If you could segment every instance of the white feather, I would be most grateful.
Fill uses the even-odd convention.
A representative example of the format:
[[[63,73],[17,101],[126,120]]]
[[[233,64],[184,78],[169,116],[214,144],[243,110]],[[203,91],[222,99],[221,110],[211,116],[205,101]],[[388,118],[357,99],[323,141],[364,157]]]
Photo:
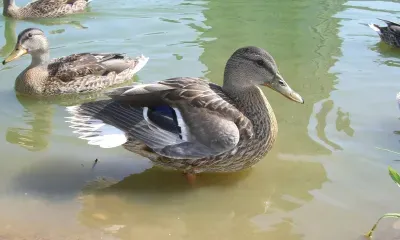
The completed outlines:
[[[139,71],[145,66],[149,59],[149,57],[145,57],[142,53],[140,56],[135,59],[138,61],[138,62],[136,66],[134,67],[133,74],[135,74]]]
[[[369,26],[369,27],[380,34],[381,32],[381,30],[373,24],[371,23],[367,25]]]
[[[396,100],[399,108],[400,110],[400,92],[398,92],[396,96]]]
[[[181,132],[182,140],[187,141],[188,141],[190,137],[190,133],[188,129],[188,127],[184,121],[183,117],[182,117],[181,113],[178,108],[173,108],[176,114],[178,125],[181,129]]]
[[[150,119],[148,117],[148,107],[143,107],[143,117],[147,122],[152,123]]]
[[[178,125],[181,129],[181,134],[183,142],[184,141],[188,141],[189,138],[190,140],[190,133],[188,129],[188,127],[184,121],[182,116],[181,113],[178,108],[173,108],[174,112],[175,111],[177,118]],[[166,131],[156,126],[148,117],[148,109],[149,108],[145,107],[143,109],[143,117],[148,124],[148,127],[153,129],[157,129],[157,131],[162,131],[162,132]]]
[[[69,117],[65,117],[70,120],[65,122],[71,123],[70,128],[75,129],[73,132],[79,135],[79,138],[87,140],[89,145],[97,145],[103,148],[111,148],[119,146],[123,144],[128,140],[124,132],[113,126],[106,124],[100,120],[96,119],[92,119],[88,116],[81,115],[79,112],[79,106],[74,106],[70,107],[67,107],[67,111],[73,116]]]

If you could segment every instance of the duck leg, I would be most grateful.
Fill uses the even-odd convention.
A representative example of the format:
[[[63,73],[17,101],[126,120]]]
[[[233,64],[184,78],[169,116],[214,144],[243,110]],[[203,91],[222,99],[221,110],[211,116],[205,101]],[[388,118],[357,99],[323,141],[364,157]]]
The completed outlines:
[[[194,185],[196,179],[196,175],[193,173],[184,173],[187,180],[190,185]]]

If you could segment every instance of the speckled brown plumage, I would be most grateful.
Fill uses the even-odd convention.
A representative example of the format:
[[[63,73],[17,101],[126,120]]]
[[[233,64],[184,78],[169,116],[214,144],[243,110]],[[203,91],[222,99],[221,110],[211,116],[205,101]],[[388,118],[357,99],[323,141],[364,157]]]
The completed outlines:
[[[233,172],[242,170],[252,166],[262,159],[272,147],[277,136],[278,127],[274,113],[269,103],[261,90],[257,85],[267,85],[294,101],[304,103],[303,99],[288,86],[281,76],[272,57],[265,50],[255,47],[246,47],[236,51],[227,62],[224,79],[224,83],[222,87],[210,82],[197,78],[185,77],[168,79],[152,84],[140,84],[114,89],[107,94],[111,99],[102,100],[85,103],[77,106],[67,107],[71,115],[68,121],[82,139],[86,139],[91,144],[107,148],[121,145],[126,149],[148,158],[156,165],[166,168],[176,169],[189,173],[212,172]]]
[[[146,157],[150,158],[152,162],[159,166],[166,168],[175,169],[190,173],[209,172],[233,172],[245,169],[252,166],[262,159],[271,148],[275,141],[278,131],[278,127],[274,113],[269,103],[259,88],[255,87],[247,97],[236,103],[230,100],[231,103],[225,102],[225,106],[218,109],[217,112],[225,116],[230,116],[230,114],[238,110],[243,111],[238,119],[238,126],[240,134],[240,139],[235,148],[227,152],[210,157],[198,159],[174,159],[165,157],[155,154],[140,141],[138,141],[133,138],[123,145],[129,151],[140,153]],[[246,122],[241,125],[240,122]]]
[[[3,63],[5,64],[16,59],[25,54],[30,54],[32,57],[32,62],[24,71],[20,73],[15,82],[15,90],[23,94],[32,95],[52,95],[91,92],[100,90],[116,84],[120,84],[132,78],[134,74],[140,70],[147,63],[148,59],[142,55],[134,59],[130,58],[118,53],[81,53],[53,59],[49,59],[48,43],[43,32],[39,29],[30,28],[23,31],[19,34],[15,49]]]
[[[14,4],[14,0],[3,0],[3,15],[13,18],[18,19],[48,18],[61,17],[70,14],[78,13],[84,11],[90,1],[88,0],[37,0],[28,4],[23,7],[19,7]]]

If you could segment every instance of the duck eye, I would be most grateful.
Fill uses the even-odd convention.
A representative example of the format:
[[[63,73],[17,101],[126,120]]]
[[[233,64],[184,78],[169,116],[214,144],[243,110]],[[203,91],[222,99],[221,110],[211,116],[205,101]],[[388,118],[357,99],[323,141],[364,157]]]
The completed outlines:
[[[264,61],[262,60],[257,60],[256,63],[259,67],[264,67]]]
[[[279,80],[279,84],[282,86],[285,86],[285,83],[281,80]]]
[[[33,34],[32,36],[32,33],[28,33],[28,38],[32,38]]]

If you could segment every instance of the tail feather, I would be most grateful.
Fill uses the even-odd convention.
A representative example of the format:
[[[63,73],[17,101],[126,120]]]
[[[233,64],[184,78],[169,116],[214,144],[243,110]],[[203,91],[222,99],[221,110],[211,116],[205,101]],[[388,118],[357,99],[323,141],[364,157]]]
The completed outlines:
[[[379,18],[376,18],[384,22],[389,26],[393,25],[400,26],[399,24],[391,21]]]
[[[379,34],[381,34],[381,30],[378,25],[370,23],[369,25],[368,23],[368,26]]]
[[[109,125],[98,119],[94,118],[95,113],[89,109],[91,108],[85,108],[84,105],[80,105],[76,106],[71,106],[66,108],[67,110],[72,116],[65,118],[70,119],[65,122],[71,123],[70,128],[74,129],[74,133],[78,134],[80,139],[84,139],[88,141],[88,144],[93,145],[97,145],[103,148],[113,148],[121,145],[125,143],[128,139],[125,132],[113,126]]]
[[[135,74],[143,68],[147,63],[149,59],[149,57],[145,57],[142,53],[140,56],[135,59],[136,60],[136,64],[134,68],[134,72]]]

